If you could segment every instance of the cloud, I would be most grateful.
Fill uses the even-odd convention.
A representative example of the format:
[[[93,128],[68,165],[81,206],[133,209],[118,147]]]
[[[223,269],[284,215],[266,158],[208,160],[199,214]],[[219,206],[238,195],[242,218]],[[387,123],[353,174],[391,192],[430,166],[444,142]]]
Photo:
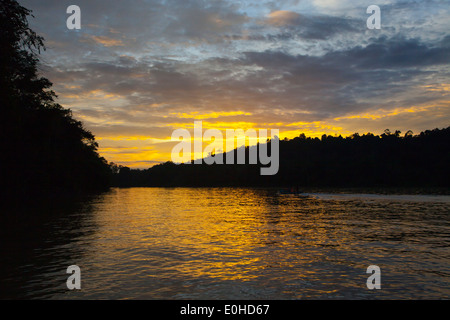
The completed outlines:
[[[111,131],[149,134],[148,128],[156,127],[154,134],[162,127],[177,123],[189,124],[195,119],[215,119],[219,121],[238,122],[244,119],[250,123],[275,123],[305,121],[324,121],[348,115],[365,113],[382,108],[387,110],[400,107],[407,107],[414,103],[432,103],[443,99],[449,92],[440,90],[429,90],[436,87],[436,77],[430,82],[430,74],[444,78],[448,75],[446,49],[441,42],[434,46],[426,45],[415,39],[374,39],[372,44],[347,50],[330,52],[322,56],[292,55],[278,51],[246,52],[238,59],[214,58],[193,63],[176,61],[147,64],[144,60],[121,56],[111,61],[82,63],[76,67],[86,71],[73,83],[78,85],[59,89],[69,104],[79,101],[92,106],[80,108],[97,130],[111,135]],[[58,69],[56,78],[70,77],[71,72]],[[105,130],[99,128],[105,120],[108,124]],[[428,68],[436,68],[440,71],[432,71]],[[70,95],[74,95],[74,101],[70,101]],[[126,123],[117,125],[117,120]],[[405,50],[410,50],[406,57]]]
[[[268,23],[277,26],[295,25],[300,23],[301,15],[297,13],[291,11],[283,10],[277,10],[279,11],[274,11],[269,14],[268,17]]]
[[[100,140],[100,145],[108,156],[129,163],[143,159],[154,161],[164,161],[171,144],[155,146],[157,142],[168,138],[176,127],[190,127],[195,119],[203,119],[205,126],[221,128],[240,126],[257,127],[277,127],[291,137],[303,130],[309,134],[363,132],[387,126],[394,128],[396,123],[415,131],[448,124],[449,94],[448,90],[450,37],[448,33],[448,8],[436,1],[411,2],[387,1],[380,3],[382,11],[382,30],[367,30],[365,22],[367,17],[365,4],[343,1],[228,1],[178,0],[126,1],[77,1],[82,11],[82,29],[76,32],[67,30],[65,10],[72,2],[64,0],[22,1],[23,5],[34,9],[33,28],[46,37],[49,50],[42,56],[41,72],[53,82],[61,104],[70,108]],[[137,148],[125,150],[118,147]]]
[[[378,38],[364,48],[357,47],[345,53],[341,56],[343,61],[347,63],[351,60],[355,59],[353,65],[357,64],[361,68],[369,68],[373,69],[380,68],[391,69],[393,68],[398,69],[416,67],[423,67],[435,65],[444,65],[450,63],[450,55],[448,54],[450,47],[445,37],[438,45],[431,46],[421,43],[419,39],[407,39],[401,36],[397,36],[389,39],[385,37]]]
[[[116,39],[104,36],[98,36],[88,35],[84,38],[91,40],[92,40],[96,43],[100,44],[106,47],[124,46],[124,44],[122,40],[118,39]]]
[[[287,39],[291,38],[315,40],[325,40],[335,35],[340,34],[353,33],[361,31],[361,26],[365,23],[361,19],[357,19],[345,17],[339,17],[324,15],[307,15],[285,10],[278,10],[270,13],[263,21],[264,23],[277,28],[282,32],[277,35],[269,35],[265,38],[276,37],[279,39]]]

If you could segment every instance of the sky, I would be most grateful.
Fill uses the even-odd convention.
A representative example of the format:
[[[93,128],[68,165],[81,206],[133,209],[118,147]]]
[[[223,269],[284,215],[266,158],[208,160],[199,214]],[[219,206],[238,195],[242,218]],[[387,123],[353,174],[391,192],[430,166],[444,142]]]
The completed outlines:
[[[302,133],[312,137],[319,137],[324,134],[346,136],[356,132],[380,134],[386,129],[419,133],[423,130],[448,127],[450,122],[450,2],[446,0],[372,0],[368,1],[334,0],[129,0],[125,1],[113,0],[18,0],[21,5],[33,11],[34,18],[30,20],[31,28],[44,37],[47,50],[41,54],[40,73],[52,82],[60,104],[69,109],[96,136],[100,154],[109,161],[134,168],[145,168],[171,159],[171,151],[176,142],[171,141],[172,131],[185,128],[193,132],[194,121],[202,121],[204,129],[279,129],[281,138],[293,138]],[[69,30],[65,24],[69,16],[65,11],[69,5],[78,5],[81,10],[81,30]],[[366,12],[369,5],[378,5],[381,10],[381,29],[368,29],[366,21],[371,15]]]

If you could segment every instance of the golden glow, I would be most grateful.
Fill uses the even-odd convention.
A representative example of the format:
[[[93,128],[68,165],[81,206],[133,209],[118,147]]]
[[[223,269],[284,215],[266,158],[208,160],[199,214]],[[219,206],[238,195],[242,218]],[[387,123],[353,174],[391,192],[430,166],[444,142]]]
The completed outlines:
[[[315,261],[320,261],[322,266],[327,245],[340,246],[351,252],[352,242],[347,239],[352,227],[346,225],[345,220],[338,237],[327,229],[328,220],[323,218],[322,206],[316,206],[317,200],[307,200],[299,206],[299,199],[271,196],[260,190],[232,188],[202,189],[177,188],[173,190],[154,188],[131,188],[118,191],[113,190],[106,201],[112,209],[104,214],[98,214],[97,223],[102,226],[111,224],[111,217],[120,217],[119,228],[100,228],[98,238],[122,239],[109,249],[124,248],[113,253],[105,250],[104,244],[96,241],[91,249],[99,261],[109,261],[112,256],[115,261],[120,261],[124,253],[129,253],[129,248],[139,247],[141,252],[152,252],[156,247],[166,254],[149,261],[141,260],[147,277],[154,277],[153,266],[163,266],[166,273],[178,277],[197,279],[209,278],[227,281],[231,280],[248,281],[259,279],[265,274],[271,273],[270,281],[277,282],[276,275],[283,278],[302,279],[315,279],[319,274],[312,274],[309,265]],[[313,214],[301,214],[304,205],[308,205]],[[168,201],[174,204],[174,209],[166,210]],[[172,252],[177,252],[177,261],[171,260]],[[301,250],[301,243],[309,250]],[[102,252],[105,257],[98,257],[98,252]],[[280,206],[286,209],[280,214]],[[119,235],[126,234],[126,239]],[[95,246],[103,246],[101,250]],[[104,236],[101,232],[109,233]]]
[[[123,107],[128,105],[127,97],[98,89],[83,92],[79,94],[72,94],[70,90],[76,90],[80,87],[75,84],[64,85],[69,91],[62,98],[72,100],[64,104],[74,110],[85,108],[86,104],[94,105],[106,102],[114,112],[116,108],[129,118],[110,117],[105,115],[105,108],[99,108],[97,112],[87,113],[79,112],[75,116],[80,118],[85,124],[93,124],[97,127],[108,128],[108,134],[97,133],[95,128],[91,129],[86,125],[96,136],[99,143],[99,153],[109,161],[135,168],[147,168],[156,163],[171,161],[171,151],[177,142],[171,140],[171,133],[177,129],[187,129],[191,134],[191,141],[194,142],[194,121],[202,121],[203,132],[209,129],[216,129],[222,132],[223,141],[203,141],[203,150],[210,145],[216,147],[216,152],[223,152],[227,141],[226,134],[226,129],[241,130],[279,129],[279,139],[293,139],[303,133],[308,137],[320,137],[325,134],[335,136],[341,135],[345,137],[357,132],[361,134],[369,132],[376,134],[381,134],[385,128],[400,129],[391,123],[405,124],[403,130],[412,130],[416,132],[415,128],[406,127],[405,119],[411,119],[430,115],[444,119],[448,113],[450,105],[450,101],[444,98],[433,104],[420,104],[403,107],[392,108],[380,107],[369,112],[357,113],[316,121],[298,121],[303,114],[311,117],[312,111],[290,112],[283,109],[274,109],[266,115],[242,110],[206,111],[171,112],[165,113],[161,111],[169,104],[163,103],[155,103],[147,105],[137,105],[129,110]],[[419,86],[420,90],[425,90],[431,94],[438,94],[447,95],[450,90],[450,84],[438,84]],[[177,110],[196,110],[192,105],[187,104],[183,106],[177,106]],[[147,128],[152,132],[158,132],[158,137],[144,133]],[[126,134],[121,128],[132,128],[130,134]],[[206,156],[196,152],[194,159]],[[144,122],[145,117],[149,117],[149,122]],[[143,134],[137,134],[141,127]]]
[[[421,87],[428,91],[443,92],[441,93],[445,94],[450,91],[450,84],[442,83],[443,84],[426,85]]]
[[[334,118],[335,122],[336,121],[347,119],[365,119],[376,120],[409,113],[415,113],[427,111],[437,107],[437,105],[428,105],[424,106],[412,106],[408,108],[397,108],[392,110],[388,110],[380,109],[372,113],[367,113],[352,115],[341,117]],[[445,103],[449,103],[449,101],[441,101]]]
[[[122,141],[143,141],[148,142],[154,144],[168,142],[172,141],[170,137],[169,137],[165,139],[159,139],[153,138],[149,136],[124,136],[120,135],[118,136],[110,136],[98,137],[95,139],[101,141],[101,140]]]
[[[64,97],[65,99],[82,100],[87,100],[85,99],[101,101],[107,100],[110,101],[116,101],[120,99],[124,99],[124,96],[116,94],[106,92],[102,90],[93,90],[85,92],[81,94],[65,94]],[[77,88],[77,86],[72,86],[69,88],[74,89],[72,88]]]

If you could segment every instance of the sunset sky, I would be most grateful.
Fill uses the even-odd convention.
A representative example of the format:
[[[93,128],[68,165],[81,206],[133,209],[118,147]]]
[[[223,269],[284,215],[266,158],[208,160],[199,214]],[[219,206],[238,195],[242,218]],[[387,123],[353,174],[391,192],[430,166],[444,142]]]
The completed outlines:
[[[374,132],[378,135],[386,129],[418,132],[428,129],[448,127],[450,122],[450,5],[448,0],[436,1],[378,0],[362,1],[342,0],[286,0],[276,1],[254,0],[233,1],[219,0],[107,0],[19,0],[20,4],[32,10],[35,18],[30,21],[32,28],[45,38],[47,50],[41,56],[40,72],[52,82],[60,104],[73,110],[74,114],[96,137],[101,155],[109,161],[132,167],[145,168],[170,159],[170,152],[175,143],[170,141],[173,130],[183,128],[192,129],[195,120],[203,120],[203,129],[279,129],[281,138],[292,138],[302,133],[312,136]],[[368,6],[374,4],[381,8],[381,30],[369,30],[366,25]],[[68,5],[78,5],[81,9],[81,30],[67,30]]]

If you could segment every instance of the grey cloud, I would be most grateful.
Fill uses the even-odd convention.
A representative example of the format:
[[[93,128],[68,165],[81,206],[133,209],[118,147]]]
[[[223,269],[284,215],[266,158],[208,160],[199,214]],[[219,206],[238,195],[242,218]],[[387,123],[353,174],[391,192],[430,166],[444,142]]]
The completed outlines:
[[[353,64],[360,68],[370,69],[383,68],[387,69],[391,68],[402,69],[400,68],[423,67],[434,65],[448,64],[450,61],[450,53],[448,44],[446,39],[442,40],[440,46],[431,46],[421,43],[419,39],[407,39],[400,37],[389,38],[383,37],[363,48],[355,48],[347,52],[342,53],[339,60],[347,63],[353,61]],[[328,56],[336,56],[336,53],[329,53]]]
[[[139,50],[144,48],[151,42],[179,43],[185,41],[216,41],[221,38],[220,34],[237,32],[248,19],[246,15],[239,12],[236,6],[226,1],[181,0],[161,0],[145,1],[139,0],[117,1],[101,1],[79,0],[76,4],[81,8],[82,16],[82,29],[78,32],[68,31],[66,27],[66,8],[73,3],[67,0],[44,0],[40,1],[22,0],[21,4],[32,9],[39,15],[39,19],[32,21],[32,25],[37,27],[37,31],[45,34],[46,38],[64,45],[74,53],[91,49],[96,45],[91,36],[102,37],[110,37],[123,42],[123,48],[114,48],[118,51]],[[73,46],[75,37],[79,39],[77,46]],[[100,50],[97,46],[96,51]]]
[[[270,14],[269,17],[263,21],[282,30],[279,36],[294,35],[304,39],[325,40],[333,36],[333,35],[361,31],[361,26],[364,25],[364,21],[357,19],[345,17],[339,17],[323,15],[309,15],[286,11],[275,11]]]
[[[386,39],[382,38],[365,47],[358,47],[345,51],[330,52],[322,56],[290,55],[279,51],[246,52],[241,59],[235,60],[219,58],[196,63],[174,62],[147,64],[137,60],[121,57],[109,62],[87,63],[80,66],[86,71],[82,78],[80,92],[88,90],[101,89],[106,92],[124,95],[129,105],[109,116],[113,119],[124,119],[138,123],[145,118],[149,123],[160,122],[161,118],[126,116],[129,112],[138,111],[158,112],[158,117],[174,111],[183,112],[233,111],[240,110],[251,112],[253,116],[244,118],[248,121],[287,120],[281,116],[277,116],[274,110],[294,111],[291,121],[315,121],[368,110],[394,97],[408,93],[416,103],[435,100],[443,96],[417,91],[414,87],[417,83],[426,84],[431,73],[425,68],[446,63],[449,58],[444,54],[446,47],[426,45],[415,39]],[[411,104],[411,100],[402,97],[394,107]],[[442,69],[441,76],[449,73]],[[405,50],[411,53],[405,58]],[[156,109],[150,105],[161,105]],[[177,118],[166,118],[171,121]]]

